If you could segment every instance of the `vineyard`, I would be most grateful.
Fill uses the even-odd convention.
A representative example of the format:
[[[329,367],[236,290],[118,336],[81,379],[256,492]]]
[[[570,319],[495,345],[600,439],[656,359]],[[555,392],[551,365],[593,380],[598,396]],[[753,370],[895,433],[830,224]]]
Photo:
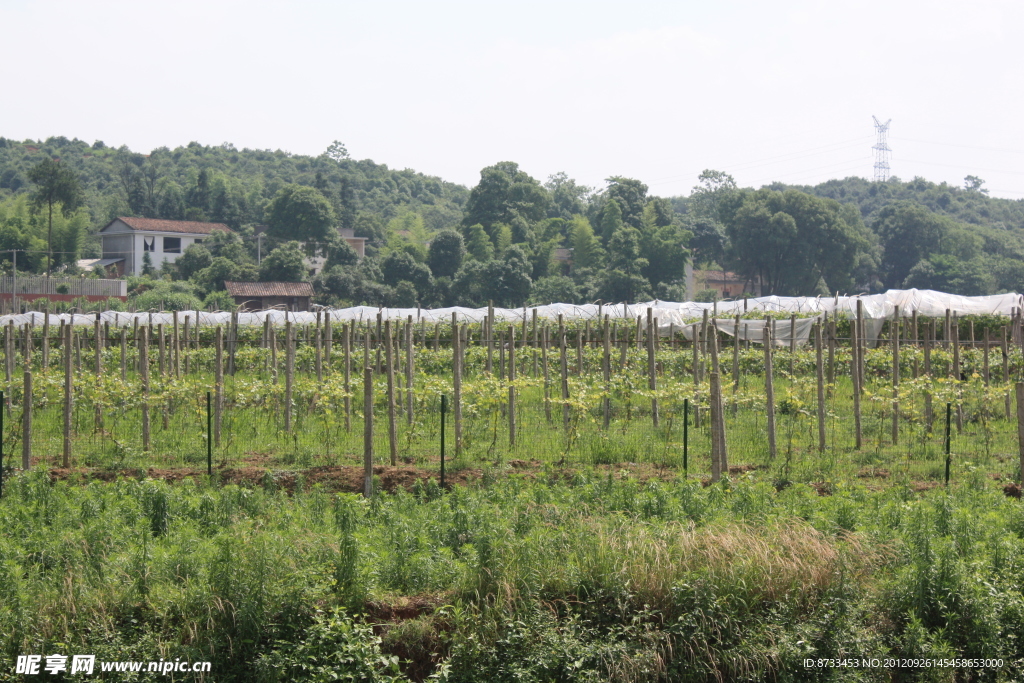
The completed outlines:
[[[711,323],[697,342],[646,335],[641,326],[543,325],[525,330],[464,324],[454,339],[451,325],[417,326],[408,322],[340,326],[332,331],[312,325],[210,328],[91,327],[6,328],[5,454],[31,454],[25,465],[103,470],[203,468],[209,455],[217,469],[256,466],[278,470],[362,466],[371,449],[374,465],[411,465],[436,478],[440,469],[441,396],[447,399],[447,463],[450,471],[496,472],[512,467],[641,465],[702,478],[713,475],[712,441],[724,433],[726,467],[769,470],[777,478],[806,482],[855,477],[899,477],[915,481],[944,481],[948,444],[953,468],[982,467],[1003,479],[1020,479],[1014,384],[1024,368],[1024,358],[998,319],[960,321],[965,340],[946,339],[925,319],[904,331],[850,344],[848,321],[821,325],[808,345],[751,344],[715,334]],[[371,448],[367,449],[367,415],[373,423]],[[31,401],[26,400],[26,373],[31,372]],[[30,405],[31,431],[25,430],[25,405]],[[946,405],[952,406],[946,435]]]
[[[214,680],[601,681],[823,679],[892,680],[893,670],[808,671],[803,661],[818,657],[993,658],[999,667],[952,666],[899,672],[900,680],[1017,680],[1024,672],[1024,565],[1017,383],[1024,371],[1019,321],[996,317],[917,319],[889,320],[877,336],[856,320],[814,319],[805,345],[797,342],[795,317],[766,324],[761,344],[728,335],[727,321],[698,320],[687,334],[648,335],[645,321],[435,324],[383,320],[342,324],[222,325],[47,325],[4,328],[3,487],[0,510],[0,648],[9,662],[24,652],[94,652],[110,658],[211,660]]]

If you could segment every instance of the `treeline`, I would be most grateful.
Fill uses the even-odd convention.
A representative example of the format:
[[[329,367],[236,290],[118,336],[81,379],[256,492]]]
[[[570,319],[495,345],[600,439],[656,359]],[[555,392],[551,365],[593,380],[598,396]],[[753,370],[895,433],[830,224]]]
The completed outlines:
[[[23,249],[17,267],[41,272],[48,266],[73,270],[77,256],[100,256],[96,231],[117,214],[224,222],[237,234],[187,250],[179,261],[132,285],[134,290],[180,295],[184,304],[227,305],[223,280],[308,279],[309,256],[326,258],[325,270],[313,280],[319,303],[335,305],[478,306],[489,300],[508,307],[530,303],[710,298],[714,292],[685,291],[684,267],[731,269],[766,294],[800,295],[881,290],[892,287],[934,288],[967,295],[1024,290],[1024,202],[989,198],[981,180],[969,175],[963,188],[915,180],[876,182],[851,177],[812,187],[739,188],[729,174],[705,170],[689,197],[653,197],[641,180],[613,176],[601,190],[581,185],[561,172],[541,182],[508,161],[482,169],[479,184],[470,189],[410,171],[394,171],[368,160],[354,161],[338,141],[317,157],[194,143],[175,149],[159,148],[146,155],[65,138],[19,142],[0,138],[0,267],[11,269],[11,249]],[[52,160],[78,178],[82,195],[72,209],[40,200],[39,166]],[[337,234],[340,227],[367,239],[367,258],[360,261]],[[255,240],[255,226],[267,226],[266,240]]]

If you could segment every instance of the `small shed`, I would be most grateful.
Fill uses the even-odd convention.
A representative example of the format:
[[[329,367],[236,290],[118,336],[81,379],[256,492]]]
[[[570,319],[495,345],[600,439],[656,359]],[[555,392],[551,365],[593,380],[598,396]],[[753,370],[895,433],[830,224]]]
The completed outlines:
[[[242,282],[226,281],[225,285],[228,293],[234,300],[235,304],[247,311],[262,310],[272,308],[283,308],[290,311],[306,311],[310,309],[311,299],[314,293],[312,286],[309,282]]]

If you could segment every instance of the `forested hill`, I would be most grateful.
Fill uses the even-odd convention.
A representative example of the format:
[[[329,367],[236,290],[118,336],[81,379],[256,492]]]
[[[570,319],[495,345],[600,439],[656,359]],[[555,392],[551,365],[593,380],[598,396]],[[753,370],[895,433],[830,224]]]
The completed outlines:
[[[44,273],[48,267],[74,273],[78,257],[99,256],[98,229],[117,215],[223,222],[236,229],[231,235],[189,247],[176,262],[142,268],[152,278],[132,283],[134,292],[159,294],[159,305],[227,307],[233,305],[223,288],[226,280],[294,281],[311,278],[307,256],[326,256],[326,267],[312,279],[319,304],[336,305],[436,306],[565,302],[705,299],[718,295],[697,277],[687,292],[684,267],[689,260],[698,270],[723,268],[739,273],[749,287],[766,294],[805,295],[915,287],[972,295],[1024,290],[1024,202],[989,197],[982,180],[968,175],[962,188],[915,179],[875,182],[853,177],[800,188],[777,183],[760,189],[740,188],[728,173],[705,169],[689,196],[667,199],[651,195],[642,179],[612,176],[602,188],[585,187],[563,173],[537,180],[512,161],[500,161],[481,170],[479,182],[471,189],[410,170],[396,171],[370,160],[356,161],[338,141],[315,158],[278,151],[237,149],[232,145],[159,148],[145,154],[56,136],[43,142],[0,140],[0,271],[10,271],[17,252],[19,269]],[[339,237],[338,227],[369,239],[362,261]],[[46,193],[64,176],[76,190],[67,201]],[[267,225],[266,240],[253,239],[254,225]]]
[[[831,180],[815,186],[790,186],[777,183],[769,187],[779,190],[791,188],[844,203],[855,204],[868,225],[872,224],[882,208],[895,202],[908,201],[921,205],[935,213],[947,216],[961,223],[1018,231],[1024,236],[1024,201],[989,197],[982,180],[969,175],[964,187],[952,186],[944,182],[937,184],[918,177],[906,183],[894,178],[882,183],[856,177]]]
[[[370,160],[352,160],[342,144],[336,143],[318,157],[291,154],[283,151],[236,149],[233,145],[205,146],[194,142],[174,149],[160,147],[145,155],[125,148],[109,148],[102,142],[89,143],[57,136],[43,141],[14,141],[0,137],[0,199],[31,190],[27,171],[45,158],[59,159],[76,173],[83,188],[94,230],[118,215],[216,221],[234,227],[263,222],[266,203],[282,187],[292,183],[317,187],[332,203],[342,227],[353,227],[359,212],[377,215],[387,222],[406,206],[422,216],[427,229],[434,230],[458,225],[469,192],[465,187],[409,170],[394,170]]]

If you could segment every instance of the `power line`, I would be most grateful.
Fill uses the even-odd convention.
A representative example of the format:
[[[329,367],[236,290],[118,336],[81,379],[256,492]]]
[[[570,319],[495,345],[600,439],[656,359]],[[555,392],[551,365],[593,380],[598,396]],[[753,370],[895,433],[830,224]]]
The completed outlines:
[[[798,150],[739,164],[730,164],[722,165],[722,169],[728,169],[730,173],[768,165],[782,161],[791,161],[812,156],[824,152],[836,152],[849,148],[858,147],[871,136],[859,136],[859,137],[818,146],[802,150]],[[689,172],[656,179],[648,185],[666,184],[679,178],[690,177],[696,177],[700,171],[694,173]]]
[[[1024,154],[1024,150],[1018,150],[986,147],[929,141],[919,140],[908,138],[896,138],[900,141],[943,146],[986,151],[1012,153],[1015,154]]]

